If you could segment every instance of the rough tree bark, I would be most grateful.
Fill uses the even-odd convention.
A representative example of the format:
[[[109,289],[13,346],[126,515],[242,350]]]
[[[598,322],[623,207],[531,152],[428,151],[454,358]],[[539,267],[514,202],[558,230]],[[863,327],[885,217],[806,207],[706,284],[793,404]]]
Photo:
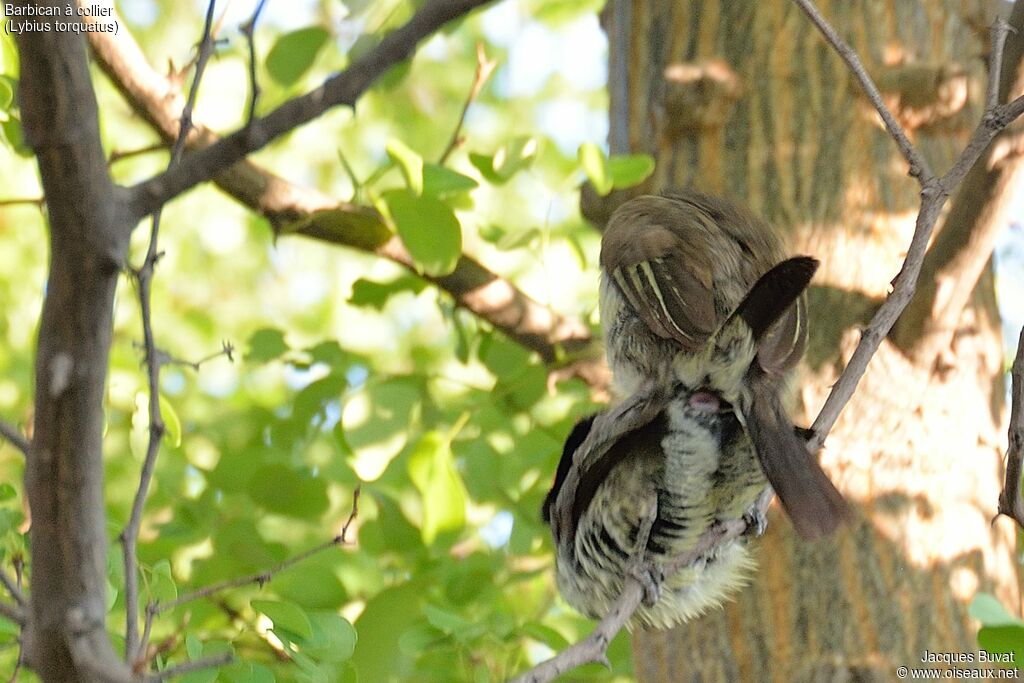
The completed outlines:
[[[759,544],[760,572],[733,603],[673,632],[638,633],[633,640],[639,680],[890,680],[897,665],[917,663],[924,651],[974,651],[977,643],[966,605],[977,590],[989,591],[1019,611],[1020,585],[1013,525],[1005,519],[990,527],[998,499],[1004,443],[1003,360],[988,243],[980,268],[954,273],[951,286],[969,290],[942,350],[916,341],[925,325],[899,329],[898,343],[885,342],[826,445],[822,461],[858,511],[857,521],[830,540],[802,543],[776,509],[767,535]],[[839,60],[791,2],[609,0],[602,19],[609,38],[612,152],[650,151],[659,165],[650,187],[685,186],[738,196],[785,233],[794,250],[813,254],[824,262],[811,292],[812,338],[799,397],[805,420],[815,414],[857,342],[858,330],[882,301],[904,257],[917,207],[917,185]],[[936,172],[948,167],[972,130],[985,92],[982,66],[992,14],[986,1],[845,0],[819,3],[823,12],[858,51]],[[951,246],[926,273],[940,270],[956,249],[966,250],[974,223],[959,221],[942,230]],[[935,307],[935,287],[923,287],[912,308]]]

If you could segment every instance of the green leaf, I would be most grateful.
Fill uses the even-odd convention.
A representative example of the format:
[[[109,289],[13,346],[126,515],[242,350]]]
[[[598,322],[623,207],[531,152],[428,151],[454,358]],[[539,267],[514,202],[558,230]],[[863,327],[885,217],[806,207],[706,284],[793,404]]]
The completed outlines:
[[[262,328],[253,333],[248,342],[250,351],[246,356],[247,360],[256,363],[264,363],[277,358],[290,349],[284,340],[284,334],[281,330],[272,328]]]
[[[522,625],[521,629],[522,633],[530,638],[547,646],[557,652],[569,647],[570,644],[564,636],[554,629],[539,622],[529,622]]]
[[[410,477],[421,495],[423,510],[421,534],[425,543],[430,545],[441,532],[461,529],[465,525],[466,489],[455,466],[449,437],[433,430],[421,437],[409,459],[408,468]]]
[[[165,436],[171,443],[175,447],[180,447],[182,439],[182,427],[180,419],[177,413],[170,402],[161,394],[159,397],[159,402],[161,417],[164,423],[165,431]]]
[[[612,178],[609,173],[608,160],[603,151],[595,144],[591,142],[584,142],[578,149],[578,159],[585,173],[599,195],[604,196],[610,193],[613,188]]]
[[[12,499],[16,496],[16,491],[12,485],[7,483],[2,483],[0,486],[0,501],[4,501]]]
[[[274,624],[275,628],[283,629],[302,638],[310,638],[313,634],[312,626],[308,615],[297,605],[288,602],[269,600],[252,600],[250,604],[252,608],[268,617]]]
[[[538,145],[536,139],[531,137],[517,137],[499,148],[492,157],[470,152],[469,157],[470,161],[481,173],[486,179],[495,184],[503,184],[513,177],[518,172],[528,167],[536,156]]]
[[[461,255],[462,245],[461,227],[453,211],[445,204],[433,197],[416,195],[406,190],[392,190],[384,193],[383,198],[394,221],[398,233],[417,266],[428,275],[437,276],[447,275],[453,271]]]
[[[1003,606],[995,596],[987,593],[978,593],[974,598],[969,608],[969,615],[973,618],[979,620],[983,626],[997,626],[1014,625],[1024,627],[1024,622],[1013,615]]]
[[[269,52],[266,59],[266,68],[271,77],[281,85],[289,86],[302,77],[312,65],[317,55],[329,37],[327,30],[320,26],[312,26],[286,33],[279,38]]]
[[[152,568],[149,586],[150,601],[157,603],[164,603],[172,601],[177,598],[177,592],[176,585],[173,578],[169,561],[165,559],[156,563]]]
[[[311,612],[307,614],[311,625],[312,635],[301,643],[303,652],[315,660],[322,662],[338,663],[350,659],[354,652],[357,640],[357,632],[350,622],[333,612],[321,612]]]
[[[616,155],[609,158],[607,162],[607,171],[613,187],[619,189],[631,187],[639,184],[648,178],[655,169],[655,161],[652,156],[645,154],[638,155]]]
[[[440,197],[468,191],[478,187],[477,181],[469,177],[440,165],[429,163],[425,163],[422,168],[423,178],[423,184],[422,193],[430,195]]]
[[[271,463],[256,470],[249,481],[248,492],[253,501],[270,511],[297,518],[316,519],[328,509],[329,505],[325,481],[321,478],[314,477],[304,470],[298,470],[281,463]]]
[[[997,661],[1001,659],[1012,659],[1012,662],[1004,662],[1009,666],[1019,666],[1018,662],[1024,661],[1024,625],[1013,626],[1005,625],[1003,626],[986,626],[980,629],[978,635],[979,646],[988,653],[998,653],[1002,654],[1011,653],[1010,657],[1001,658],[993,654],[990,659]]]
[[[379,384],[369,384],[352,395],[344,405],[341,424],[344,431],[345,440],[354,452],[353,465],[360,477],[366,480],[375,480],[406,445],[411,426],[418,417],[421,392],[407,382],[393,381]]]
[[[13,102],[14,96],[14,90],[11,84],[11,79],[4,77],[0,77],[0,111],[6,112],[10,107]]]
[[[399,165],[408,187],[415,195],[422,195],[424,186],[424,163],[422,157],[400,140],[393,138],[388,141],[386,148],[386,152],[393,161]]]
[[[426,283],[422,278],[407,275],[385,283],[376,282],[361,278],[353,282],[352,294],[348,301],[355,306],[368,307],[381,311],[392,295],[404,291],[410,291],[417,295],[426,287]]]
[[[186,651],[190,660],[196,660],[202,657],[203,649],[202,643],[195,635],[187,634],[185,639]]]

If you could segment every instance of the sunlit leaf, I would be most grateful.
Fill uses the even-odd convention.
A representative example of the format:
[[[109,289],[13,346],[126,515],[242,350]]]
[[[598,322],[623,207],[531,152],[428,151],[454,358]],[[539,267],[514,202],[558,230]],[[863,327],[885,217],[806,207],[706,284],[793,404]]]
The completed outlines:
[[[171,403],[161,394],[159,397],[159,401],[161,417],[165,428],[165,436],[174,447],[180,447],[182,439],[182,425],[179,416]]]
[[[608,160],[603,151],[595,144],[591,142],[585,142],[578,148],[578,157],[580,164],[597,193],[602,196],[607,195],[613,188],[612,179],[609,173]]]
[[[247,360],[256,363],[263,363],[275,359],[290,349],[284,339],[284,334],[281,330],[272,328],[262,328],[253,333],[248,341],[249,351],[246,356]]]
[[[621,189],[635,186],[647,179],[655,171],[655,159],[651,156],[644,153],[639,155],[612,155],[607,162],[607,171],[614,188]]]
[[[437,164],[425,163],[422,168],[423,178],[423,193],[435,196],[442,197],[471,190],[478,186],[477,180]]]
[[[502,146],[492,155],[485,155],[477,153],[469,153],[470,161],[486,179],[495,184],[503,184],[513,177],[516,173],[529,167],[536,155],[538,146],[536,139],[531,137],[517,137]]]
[[[449,437],[433,430],[422,436],[409,459],[409,475],[422,497],[423,517],[421,528],[422,538],[427,545],[431,544],[441,532],[461,529],[465,523],[466,491],[460,476],[455,468]]]
[[[394,138],[389,140],[385,148],[389,157],[399,165],[409,190],[416,195],[422,194],[424,189],[424,163],[422,157],[400,140]]]
[[[398,278],[389,282],[376,282],[361,278],[353,282],[352,294],[349,299],[349,303],[358,306],[367,306],[380,311],[392,295],[405,291],[410,291],[418,295],[426,286],[426,282],[421,278],[409,275]]]
[[[383,198],[394,221],[398,233],[419,268],[429,275],[437,276],[449,274],[455,267],[461,254],[462,246],[461,227],[453,211],[441,201],[429,196],[417,196],[407,190],[393,190],[384,193]]]
[[[266,57],[266,68],[271,77],[281,85],[290,86],[302,77],[312,65],[318,53],[330,36],[322,26],[311,26],[287,33],[278,38]]]
[[[972,601],[969,607],[969,615],[973,618],[978,620],[985,626],[997,626],[1014,625],[1024,627],[1024,622],[1009,612],[1001,602],[994,596],[987,593],[978,593]]]
[[[275,628],[282,628],[302,638],[310,638],[313,633],[309,617],[299,606],[289,602],[256,599],[249,602],[252,608],[268,617],[274,624]]]

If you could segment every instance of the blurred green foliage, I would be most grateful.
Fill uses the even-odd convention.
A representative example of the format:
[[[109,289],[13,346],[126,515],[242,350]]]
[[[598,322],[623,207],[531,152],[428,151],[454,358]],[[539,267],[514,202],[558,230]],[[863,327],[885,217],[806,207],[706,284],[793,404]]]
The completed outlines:
[[[582,636],[591,626],[555,597],[550,539],[538,515],[566,434],[577,417],[593,410],[589,388],[577,380],[552,382],[540,359],[469,314],[419,277],[381,258],[296,237],[275,238],[268,223],[207,185],[173,202],[165,210],[154,294],[154,328],[159,347],[174,358],[194,362],[231,341],[241,352],[193,367],[172,362],[162,370],[161,403],[168,427],[147,506],[139,545],[143,602],[166,602],[197,588],[262,570],[334,537],[348,518],[356,485],[363,484],[358,516],[345,546],[324,551],[260,584],[247,585],[185,604],[156,618],[151,639],[159,668],[230,650],[236,663],[187,676],[187,681],[486,681],[506,678]],[[510,0],[478,13],[425,42],[414,59],[392,70],[351,109],[336,110],[255,154],[255,161],[290,180],[383,211],[424,274],[450,273],[462,252],[472,255],[554,310],[595,323],[598,235],[578,216],[578,187],[586,178],[609,189],[643,179],[652,164],[645,158],[607,159],[594,133],[584,151],[565,132],[565,110],[604,117],[606,96],[601,82],[578,85],[556,68],[527,88],[515,84],[509,52],[524,33],[556,42],[585,32],[595,61],[604,62],[594,0]],[[412,14],[419,2],[322,1],[297,4],[264,17],[256,30],[261,94],[257,111],[262,114],[345,66]],[[149,430],[136,290],[126,276],[118,294],[107,392],[105,450],[109,536],[110,632],[120,648],[124,626],[123,563],[117,537],[127,521]],[[0,208],[0,417],[22,426],[31,424],[34,339],[45,283],[47,244],[44,215],[32,204]],[[237,28],[253,8],[242,2],[223,23],[220,48],[202,83],[196,118],[224,133],[244,123],[247,98],[247,45]],[[201,28],[202,3],[122,2],[125,22],[158,69],[187,63]],[[0,86],[3,198],[39,197],[35,166],[21,143],[16,102],[18,63],[10,36],[3,35]],[[22,456],[0,441],[0,556],[5,567],[28,558]],[[98,70],[94,71],[104,142],[109,152],[145,148],[158,140]],[[477,44],[500,66],[468,113],[462,146],[443,165],[436,163],[450,138],[474,76]],[[117,183],[131,184],[162,170],[168,156],[163,152],[128,156],[111,165]],[[589,666],[569,680],[615,680],[631,672],[628,639],[622,634],[611,646],[612,671]],[[0,676],[9,677],[17,655],[14,626],[0,619]],[[149,230],[135,231],[131,262],[140,263]]]

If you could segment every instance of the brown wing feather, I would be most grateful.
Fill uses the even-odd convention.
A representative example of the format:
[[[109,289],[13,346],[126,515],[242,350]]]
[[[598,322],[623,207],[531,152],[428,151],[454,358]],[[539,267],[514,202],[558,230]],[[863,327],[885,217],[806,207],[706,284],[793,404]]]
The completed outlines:
[[[672,231],[652,222],[656,217],[639,215],[614,220],[604,235],[601,257],[602,265],[632,309],[654,334],[666,339],[674,339],[688,350],[695,351],[701,349],[718,324],[712,289],[712,278],[707,257],[695,258],[684,252],[701,248],[696,239],[688,243],[679,237],[679,230]]]

